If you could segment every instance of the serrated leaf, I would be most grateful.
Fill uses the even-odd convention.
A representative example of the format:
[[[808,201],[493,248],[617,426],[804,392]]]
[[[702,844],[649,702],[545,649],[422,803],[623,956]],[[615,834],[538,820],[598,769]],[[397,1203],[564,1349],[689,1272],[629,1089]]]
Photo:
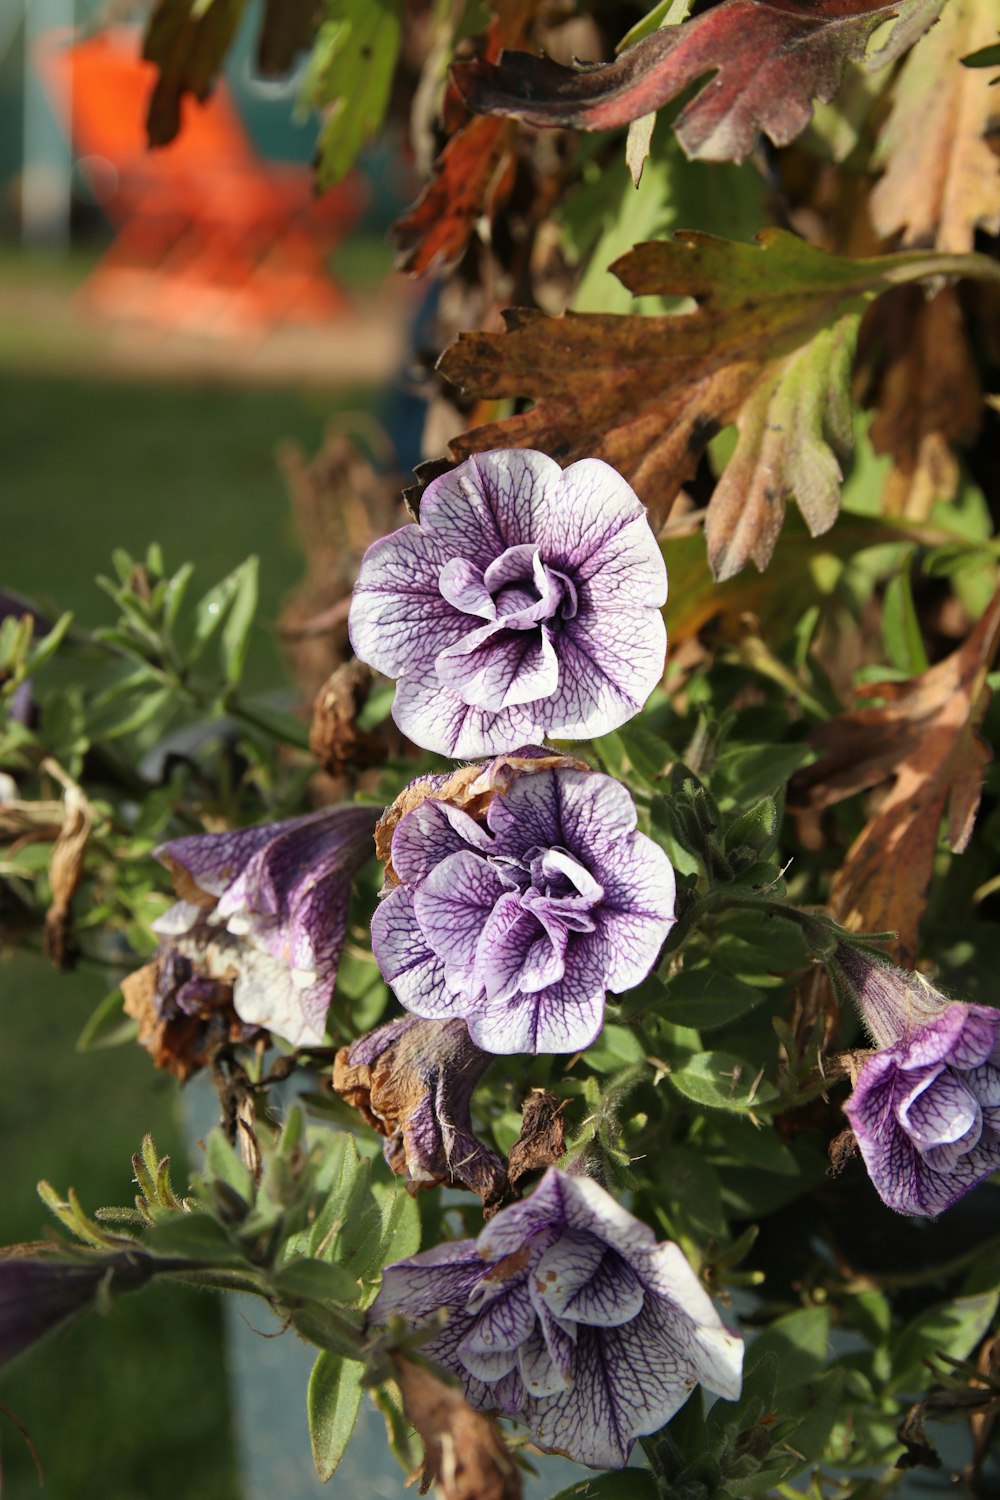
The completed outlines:
[[[312,107],[325,111],[318,147],[317,186],[322,190],[340,181],[352,167],[362,146],[377,132],[384,118],[401,41],[402,0],[327,0],[325,17],[312,52],[302,95]]]
[[[563,464],[584,457],[600,457],[613,464],[637,490],[658,526],[719,428],[736,423],[740,438],[707,506],[706,533],[710,561],[717,578],[730,579],[751,560],[761,569],[769,562],[788,500],[796,499],[814,535],[832,526],[839,502],[839,466],[851,447],[847,382],[856,319],[867,303],[892,286],[940,274],[966,274],[1000,282],[1000,268],[984,256],[952,257],[929,252],[852,261],[827,254],[780,230],[765,230],[751,246],[687,230],[668,240],[637,246],[612,269],[635,296],[692,296],[698,304],[695,312],[649,317],[569,313],[555,319],[535,310],[507,309],[507,333],[465,333],[443,353],[438,368],[469,397],[531,397],[531,410],[474,428],[449,444],[455,459],[500,446],[531,446],[556,455]]]
[[[317,1473],[325,1483],[333,1476],[345,1452],[356,1422],[363,1393],[362,1381],[364,1366],[361,1362],[345,1359],[324,1350],[318,1355],[310,1376],[307,1399],[307,1410],[312,1453]]]
[[[513,116],[533,126],[601,130],[623,126],[658,109],[711,72],[712,76],[679,113],[673,126],[688,156],[717,161],[743,161],[753,150],[762,131],[779,147],[793,141],[811,120],[813,100],[831,100],[848,61],[864,61],[872,34],[887,20],[900,18],[889,42],[869,62],[883,67],[935,20],[944,0],[896,0],[896,4],[867,0],[814,0],[810,3],[769,4],[767,0],[724,0],[680,26],[658,28],[609,63],[569,69],[543,57],[509,51],[497,65],[480,59],[455,66],[452,73],[469,108],[483,115]]]
[[[813,733],[812,739],[822,758],[794,779],[792,794],[798,804],[820,810],[864,789],[892,781],[873,816],[851,846],[833,882],[830,899],[833,914],[850,928],[898,932],[896,951],[905,963],[916,955],[918,933],[936,855],[941,822],[947,810],[946,834],[951,848],[960,853],[970,840],[990,750],[977,731],[990,699],[986,675],[1000,645],[1000,591],[961,648],[917,677],[868,685],[863,694],[884,702],[841,715]]]

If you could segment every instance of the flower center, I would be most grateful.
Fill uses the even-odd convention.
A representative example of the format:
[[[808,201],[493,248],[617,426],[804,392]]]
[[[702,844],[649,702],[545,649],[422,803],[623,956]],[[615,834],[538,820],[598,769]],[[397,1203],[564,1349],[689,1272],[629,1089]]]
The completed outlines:
[[[483,571],[463,559],[454,559],[442,569],[439,580],[440,593],[447,601],[462,612],[511,630],[531,630],[543,623],[572,619],[576,614],[578,605],[576,588],[569,576],[544,564],[538,548],[530,544],[521,544],[509,548]]]

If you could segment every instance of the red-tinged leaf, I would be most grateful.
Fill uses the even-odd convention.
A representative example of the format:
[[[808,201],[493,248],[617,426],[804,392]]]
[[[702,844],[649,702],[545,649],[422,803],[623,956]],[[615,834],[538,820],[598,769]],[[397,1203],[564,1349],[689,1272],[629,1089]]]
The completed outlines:
[[[942,818],[947,814],[946,838],[953,852],[962,852],[971,836],[990,750],[977,732],[990,698],[986,677],[1000,645],[1000,591],[960,649],[918,676],[904,681],[868,684],[863,696],[884,701],[840,716],[818,729],[811,738],[824,755],[817,763],[794,776],[790,790],[791,803],[819,810],[867,788],[892,783],[877,810],[850,849],[831,886],[830,907],[846,926],[856,930],[896,930],[898,955],[908,965],[917,955],[919,926],[931,880]]]
[[[622,126],[658,110],[693,84],[711,75],[674,121],[679,140],[688,156],[716,160],[743,160],[751,153],[762,130],[777,145],[787,145],[810,123],[814,100],[829,101],[837,91],[846,63],[863,60],[872,34],[887,20],[898,18],[889,42],[869,62],[880,67],[894,59],[937,19],[943,0],[724,0],[683,25],[658,29],[606,64],[569,69],[528,53],[507,53],[495,64],[485,59],[453,66],[453,76],[470,109],[479,114],[512,116],[532,125],[597,130]]]
[[[451,442],[454,459],[502,446],[537,447],[564,463],[591,455],[607,460],[631,481],[659,525],[714,434],[730,423],[739,428],[738,444],[711,500],[705,525],[710,560],[717,577],[730,578],[752,559],[761,570],[768,564],[788,500],[795,498],[814,536],[832,526],[839,505],[840,461],[851,450],[849,379],[855,331],[864,306],[890,286],[937,275],[974,275],[1000,281],[1000,268],[983,256],[946,257],[932,252],[851,261],[827,254],[783,231],[768,230],[751,246],[685,230],[673,239],[637,246],[611,268],[634,295],[693,296],[695,312],[653,317],[575,314],[555,318],[518,308],[506,312],[507,332],[463,334],[441,357],[440,371],[470,397],[531,397],[532,410],[478,427]]]
[[[432,178],[412,208],[393,225],[390,236],[398,251],[397,270],[415,276],[422,275],[436,265],[452,263],[460,256],[479,217],[496,212],[505,203],[513,184],[517,126],[503,119],[478,116],[469,119],[454,84],[450,84],[442,107],[445,120],[461,119],[434,165]],[[483,60],[495,61],[505,48],[522,44],[528,37],[540,0],[494,0],[494,17],[485,34]]]

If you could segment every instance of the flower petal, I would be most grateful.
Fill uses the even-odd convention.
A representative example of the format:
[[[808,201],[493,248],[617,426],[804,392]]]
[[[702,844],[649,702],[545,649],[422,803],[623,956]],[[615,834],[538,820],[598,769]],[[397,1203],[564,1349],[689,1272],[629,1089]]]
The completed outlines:
[[[514,705],[498,712],[474,708],[464,703],[454,690],[441,685],[432,662],[429,666],[398,679],[392,713],[395,721],[406,736],[425,748],[454,759],[471,759],[510,752],[540,740],[545,734],[533,711]]]
[[[549,699],[555,691],[559,676],[559,666],[550,631],[543,625],[529,631],[508,629],[499,622],[476,631],[439,653],[434,661],[439,683],[455,691],[463,702],[473,707],[498,713],[511,707]]]
[[[443,859],[470,846],[488,852],[492,847],[492,841],[488,833],[466,813],[458,808],[430,797],[423,801],[400,820],[392,836],[392,863],[403,884],[414,886],[424,879]]]
[[[553,1314],[565,1320],[591,1325],[614,1326],[633,1320],[642,1306],[644,1295],[642,1284],[629,1264],[592,1234],[569,1231],[545,1253],[533,1271],[533,1281],[538,1295]]]
[[[393,678],[432,662],[435,655],[468,629],[467,617],[443,597],[439,582],[441,573],[455,553],[440,539],[411,524],[375,542],[364,555],[349,610],[349,637],[358,658]]]
[[[661,613],[653,609],[601,611],[580,608],[575,618],[566,622],[558,640],[559,687],[545,705],[546,732],[552,737],[583,738],[599,736],[618,728],[640,712],[647,698],[662,678],[666,653],[666,631]]]
[[[413,895],[402,887],[396,887],[378,906],[372,920],[372,950],[383,976],[405,1008],[428,1019],[449,1018],[456,1013],[455,1000],[446,983],[443,963],[430,949],[423,938],[413,908]]]
[[[978,1103],[957,1074],[946,1068],[896,1106],[897,1118],[914,1144],[921,1150],[956,1142],[967,1137],[972,1127],[981,1125],[981,1115]]]
[[[485,569],[508,547],[533,542],[546,533],[548,518],[563,475],[559,465],[545,454],[529,449],[492,450],[472,457],[428,485],[421,502],[420,521],[456,555],[464,557]]]
[[[413,910],[423,938],[434,953],[448,964],[469,967],[475,962],[478,944],[485,925],[497,901],[510,889],[495,865],[477,852],[466,849],[448,856],[435,867],[413,894]]]
[[[452,606],[467,615],[476,615],[488,621],[496,620],[496,610],[491,594],[485,583],[483,570],[463,558],[452,558],[441,571],[439,579],[439,588],[442,595]]]

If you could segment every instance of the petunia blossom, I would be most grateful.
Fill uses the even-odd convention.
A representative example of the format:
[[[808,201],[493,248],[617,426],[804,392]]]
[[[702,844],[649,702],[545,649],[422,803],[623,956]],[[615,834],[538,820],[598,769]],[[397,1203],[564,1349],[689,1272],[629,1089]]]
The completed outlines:
[[[153,1260],[138,1250],[118,1253],[88,1260],[56,1260],[48,1246],[27,1244],[8,1247],[0,1257],[0,1366],[7,1363],[59,1325],[98,1302],[99,1297],[140,1289],[155,1271]]]
[[[384,976],[405,1008],[428,1019],[464,1018],[475,1045],[493,1053],[570,1052],[589,1046],[601,1028],[607,991],[626,992],[648,975],[674,919],[675,875],[661,847],[636,829],[637,813],[629,791],[610,776],[554,761],[530,748],[484,769],[464,791],[467,806],[483,808],[480,818],[430,792],[397,821],[391,839],[392,870],[399,883],[380,903],[372,925],[373,951]]]
[[[667,587],[665,566],[642,504],[622,476],[601,460],[586,459],[562,470],[554,460],[534,450],[514,449],[476,455],[430,483],[421,499],[420,525],[409,525],[374,543],[365,554],[350,609],[349,632],[357,657],[397,681],[393,715],[402,732],[424,748],[458,759],[497,754],[545,737],[585,739],[614,730],[637,713],[662,676],[667,641],[661,611]]]
[[[845,1108],[873,1184],[887,1206],[905,1214],[935,1217],[1000,1168],[1000,1009],[948,1000],[918,975],[899,970],[886,961],[843,944],[832,960],[835,974],[853,997],[880,1048],[863,1063],[852,1095]]]
[[[656,1242],[655,1235],[592,1180],[549,1169],[531,1198],[502,1210],[475,1239],[443,1244],[387,1267],[370,1317],[378,1324],[397,1314],[413,1325],[428,1322],[439,1309],[447,1314],[445,1325],[420,1350],[459,1379],[472,1407],[513,1417],[527,1426],[535,1443],[597,1468],[623,1468],[636,1437],[656,1431],[681,1407],[697,1384],[727,1399],[736,1400],[741,1390],[743,1342],[726,1328],[678,1245]]]
[[[379,809],[365,804],[341,804],[289,820],[225,832],[187,836],[167,842],[154,852],[171,869],[179,901],[152,925],[166,949],[193,964],[192,985],[226,978],[233,982],[233,1006],[240,1021],[266,1029],[296,1046],[320,1044],[345,934],[351,880],[373,851],[372,836]],[[183,989],[175,997],[182,1010],[187,991]]]

